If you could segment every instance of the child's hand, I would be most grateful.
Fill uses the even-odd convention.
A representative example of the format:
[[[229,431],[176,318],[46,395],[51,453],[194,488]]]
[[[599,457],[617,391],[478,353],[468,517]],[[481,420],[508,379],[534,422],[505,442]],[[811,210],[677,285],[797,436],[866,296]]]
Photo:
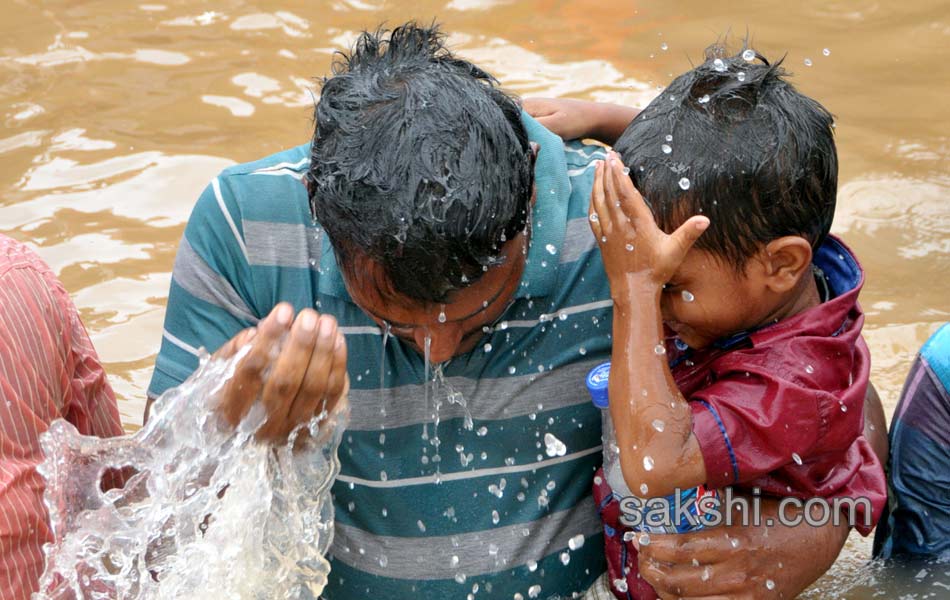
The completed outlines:
[[[523,101],[524,110],[546,128],[565,140],[569,140],[593,136],[595,123],[598,113],[598,105],[593,102],[571,99],[537,98],[528,98]]]
[[[709,219],[704,216],[692,216],[670,235],[665,234],[656,224],[651,211],[635,188],[616,153],[610,152],[607,160],[597,165],[589,213],[591,229],[600,247],[606,271],[615,299],[637,292],[656,292],[670,280],[695,242],[709,226]]]

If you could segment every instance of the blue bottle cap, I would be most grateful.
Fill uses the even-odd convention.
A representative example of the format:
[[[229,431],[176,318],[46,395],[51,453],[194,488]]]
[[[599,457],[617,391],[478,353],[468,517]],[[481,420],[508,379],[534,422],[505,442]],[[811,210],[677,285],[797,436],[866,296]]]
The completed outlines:
[[[607,408],[609,404],[608,391],[608,382],[611,362],[606,362],[596,367],[589,372],[586,380],[586,384],[592,399],[593,404],[599,408]]]

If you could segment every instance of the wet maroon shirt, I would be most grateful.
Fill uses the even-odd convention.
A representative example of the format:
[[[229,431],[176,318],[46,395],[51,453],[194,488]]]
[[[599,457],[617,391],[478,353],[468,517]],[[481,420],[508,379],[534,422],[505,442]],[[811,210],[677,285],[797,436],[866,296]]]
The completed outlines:
[[[686,348],[676,339],[667,340],[673,378],[692,409],[693,431],[701,447],[708,475],[707,488],[733,487],[748,493],[758,487],[763,495],[802,498],[868,498],[872,508],[869,515],[858,504],[856,529],[867,536],[880,516],[886,497],[886,482],[882,466],[863,434],[863,407],[869,379],[870,354],[860,332],[865,318],[856,300],[863,284],[863,272],[853,254],[840,240],[831,235],[815,254],[819,289],[827,288],[829,298],[819,305],[773,325],[735,335],[699,351]],[[617,598],[656,599],[653,589],[638,576],[637,552],[630,543],[624,543],[618,499],[613,497],[604,477],[595,479],[594,496],[605,525],[605,543],[610,581],[622,577],[622,567],[627,566],[628,593],[613,591]]]

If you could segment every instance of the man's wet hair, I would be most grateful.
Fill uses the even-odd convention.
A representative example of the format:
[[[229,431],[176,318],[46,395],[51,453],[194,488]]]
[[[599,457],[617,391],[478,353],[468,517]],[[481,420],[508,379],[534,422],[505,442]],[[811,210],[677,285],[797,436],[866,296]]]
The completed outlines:
[[[830,229],[835,211],[838,169],[832,115],[817,102],[797,91],[788,81],[780,60],[771,65],[763,56],[747,48],[732,57],[722,44],[707,48],[704,63],[678,77],[632,121],[615,145],[634,183],[650,207],[660,228],[669,233],[694,214],[705,214],[712,222],[695,246],[715,254],[741,272],[747,260],[771,240],[788,235],[798,235],[810,241],[814,250],[823,242]]]
[[[438,25],[424,26],[411,22],[391,30],[363,31],[349,54],[338,53],[329,78],[323,78],[321,97],[315,108],[315,131],[307,180],[312,214],[329,236],[342,269],[353,277],[361,259],[368,258],[380,264],[387,280],[374,282],[384,294],[394,291],[415,301],[444,302],[450,293],[473,283],[490,267],[503,261],[502,244],[524,230],[528,222],[533,178],[533,154],[521,120],[519,100],[499,89],[495,77],[450,53]]]

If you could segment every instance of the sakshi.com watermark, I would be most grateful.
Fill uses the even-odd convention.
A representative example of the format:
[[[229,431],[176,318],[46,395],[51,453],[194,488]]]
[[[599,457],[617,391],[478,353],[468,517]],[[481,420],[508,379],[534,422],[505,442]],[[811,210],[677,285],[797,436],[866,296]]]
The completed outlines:
[[[775,498],[767,495],[770,500],[779,500],[777,514],[772,510],[768,510],[769,516],[763,516],[761,489],[754,488],[750,497],[748,493],[735,494],[732,488],[728,487],[720,491],[711,491],[700,493],[682,493],[678,490],[671,496],[645,499],[634,496],[620,498],[620,520],[622,524],[633,529],[661,532],[683,532],[705,527],[726,526],[783,526],[796,527],[803,524],[818,527],[831,523],[836,526],[842,525],[872,527],[872,501],[866,497],[838,497],[831,499],[816,497],[805,499],[794,497]]]

